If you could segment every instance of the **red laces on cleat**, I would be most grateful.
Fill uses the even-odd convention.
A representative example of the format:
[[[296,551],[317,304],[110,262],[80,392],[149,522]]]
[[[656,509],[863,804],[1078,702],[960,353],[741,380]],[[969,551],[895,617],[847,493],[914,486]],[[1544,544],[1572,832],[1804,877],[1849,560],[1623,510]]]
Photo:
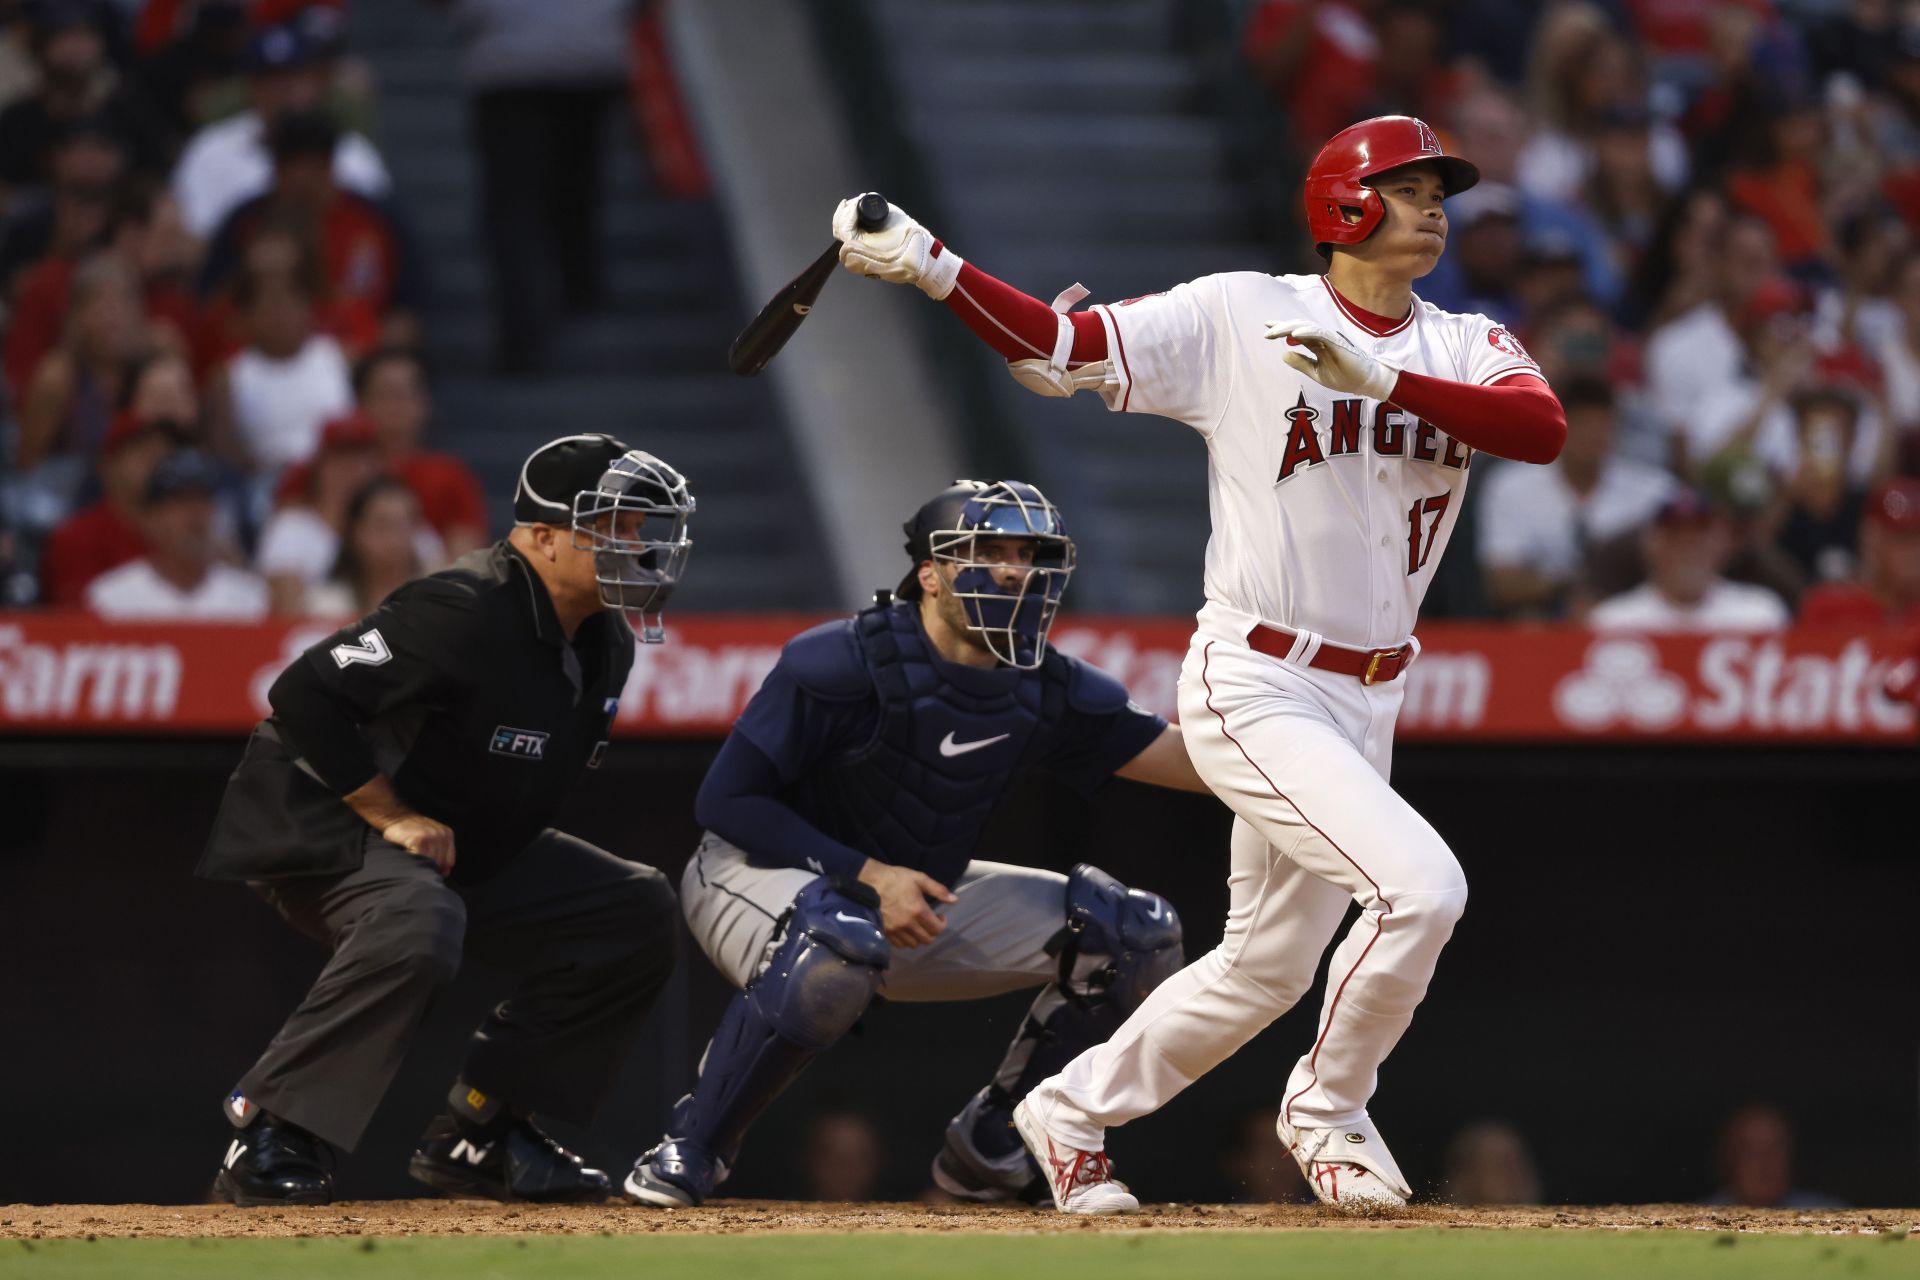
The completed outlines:
[[[1071,1165],[1056,1154],[1054,1145],[1049,1137],[1048,1142],[1048,1161],[1062,1200],[1076,1187],[1094,1186],[1113,1181],[1109,1159],[1104,1151],[1085,1151],[1067,1148],[1074,1153]]]
[[[1073,1163],[1069,1164],[1052,1152],[1052,1140],[1048,1138],[1045,1162],[1054,1167],[1054,1186],[1060,1187],[1060,1196],[1063,1200],[1078,1186],[1096,1186],[1114,1180],[1114,1169],[1106,1157],[1106,1151],[1081,1151],[1069,1148],[1073,1153]]]
[[[1080,1152],[1075,1159],[1069,1178],[1069,1185],[1098,1185],[1112,1180],[1109,1161],[1104,1151],[1094,1152]]]

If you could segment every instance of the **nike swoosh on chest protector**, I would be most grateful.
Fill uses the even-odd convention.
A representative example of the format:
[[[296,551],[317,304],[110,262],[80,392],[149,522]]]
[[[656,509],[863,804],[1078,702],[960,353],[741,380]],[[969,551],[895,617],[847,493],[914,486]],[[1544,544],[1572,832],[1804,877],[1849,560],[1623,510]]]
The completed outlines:
[[[1012,734],[1006,733],[985,739],[964,743],[956,742],[954,733],[950,731],[942,740],[939,745],[941,756],[949,758],[959,756],[985,747],[1009,738]]]

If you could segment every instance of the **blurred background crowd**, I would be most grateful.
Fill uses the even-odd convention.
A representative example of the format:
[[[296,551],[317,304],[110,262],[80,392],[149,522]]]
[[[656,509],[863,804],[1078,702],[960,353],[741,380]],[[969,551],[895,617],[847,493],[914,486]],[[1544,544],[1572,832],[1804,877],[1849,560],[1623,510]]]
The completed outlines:
[[[0,528],[5,604],[83,608],[108,617],[225,619],[360,613],[409,576],[440,567],[498,532],[453,426],[448,453],[422,448],[432,402],[420,341],[432,256],[400,203],[379,144],[377,82],[349,45],[345,0],[8,0],[0,5],[0,370],[4,371]],[[541,247],[552,245],[565,308],[588,312],[600,302],[595,230],[599,136],[627,82],[631,16],[618,0],[600,4],[454,4],[475,149],[486,174],[475,216],[491,246],[497,321],[492,363],[505,375],[535,374],[547,316],[540,291]]]
[[[1297,222],[1297,179],[1320,142],[1352,120],[1392,111],[1422,115],[1485,176],[1450,205],[1450,251],[1418,292],[1445,309],[1487,312],[1521,335],[1567,406],[1571,438],[1551,467],[1487,464],[1433,613],[1559,619],[1642,629],[1769,629],[1792,623],[1868,627],[1920,620],[1920,6],[1893,0],[1253,0],[1216,7],[1236,74],[1255,87],[1226,126],[1261,140],[1248,187],[1279,266],[1311,269]],[[351,612],[500,532],[455,420],[438,423],[439,452],[425,448],[433,398],[422,333],[449,310],[434,298],[436,243],[401,203],[382,148],[381,83],[352,43],[357,7],[344,0],[5,0],[0,5],[0,560],[5,604],[85,608],[110,616],[230,618]],[[602,154],[632,139],[623,107],[643,91],[634,35],[647,9],[624,0],[442,0],[476,177],[467,218],[485,261],[492,377],[552,378],[548,347],[559,322],[605,306]]]

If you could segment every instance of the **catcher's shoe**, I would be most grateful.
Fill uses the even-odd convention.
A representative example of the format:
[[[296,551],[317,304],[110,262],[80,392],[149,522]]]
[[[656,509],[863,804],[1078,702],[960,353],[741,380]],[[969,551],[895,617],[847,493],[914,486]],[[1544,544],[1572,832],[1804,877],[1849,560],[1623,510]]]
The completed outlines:
[[[938,1187],[959,1199],[974,1202],[1040,1202],[1048,1197],[1045,1178],[1012,1125],[1011,1108],[1006,1096],[991,1086],[975,1095],[947,1127],[943,1146],[933,1161],[932,1178]]]
[[[1289,1126],[1284,1114],[1276,1121],[1277,1134],[1295,1159],[1314,1194],[1323,1203],[1344,1208],[1361,1209],[1404,1206],[1412,1196],[1409,1185],[1369,1118],[1347,1126],[1319,1129]]]
[[[1060,1212],[1099,1215],[1133,1213],[1139,1211],[1139,1202],[1124,1185],[1112,1177],[1111,1164],[1104,1151],[1079,1150],[1056,1143],[1040,1124],[1028,1098],[1014,1107],[1013,1122],[1027,1149],[1032,1153],[1042,1169],[1056,1207]]]
[[[672,1209],[699,1207],[727,1177],[728,1169],[724,1162],[704,1148],[687,1140],[669,1137],[641,1156],[623,1184],[623,1190],[630,1200],[639,1205]]]
[[[612,1190],[607,1173],[589,1167],[526,1118],[513,1115],[488,1126],[463,1126],[453,1116],[443,1114],[430,1123],[408,1165],[411,1178],[451,1197],[546,1203],[605,1201]]]
[[[236,1129],[213,1186],[214,1198],[244,1207],[270,1205],[325,1205],[333,1199],[333,1186],[327,1150],[321,1140],[299,1127],[255,1108],[249,1125]]]

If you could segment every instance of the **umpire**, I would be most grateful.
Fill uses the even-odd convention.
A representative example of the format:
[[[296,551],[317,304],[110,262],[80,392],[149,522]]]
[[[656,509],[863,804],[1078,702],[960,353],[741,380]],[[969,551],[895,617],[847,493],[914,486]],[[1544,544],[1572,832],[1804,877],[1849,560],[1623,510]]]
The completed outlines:
[[[469,952],[521,976],[521,986],[476,1029],[444,1114],[432,1121],[410,1163],[411,1176],[449,1194],[540,1201],[604,1199],[610,1180],[534,1127],[534,1112],[585,1123],[610,1087],[627,1045],[672,967],[677,907],[665,877],[547,826],[581,771],[599,766],[634,654],[634,626],[649,643],[662,640],[661,610],[685,567],[692,500],[682,476],[656,458],[605,435],[570,435],[541,446],[521,469],[510,537],[397,590],[367,617],[313,645],[282,673],[269,692],[273,714],[256,728],[231,779],[199,869],[205,877],[246,881],[296,927],[333,951],[315,985],[225,1103],[234,1130],[214,1191],[237,1205],[328,1203],[333,1185],[323,1144],[352,1151],[431,1003]]]

